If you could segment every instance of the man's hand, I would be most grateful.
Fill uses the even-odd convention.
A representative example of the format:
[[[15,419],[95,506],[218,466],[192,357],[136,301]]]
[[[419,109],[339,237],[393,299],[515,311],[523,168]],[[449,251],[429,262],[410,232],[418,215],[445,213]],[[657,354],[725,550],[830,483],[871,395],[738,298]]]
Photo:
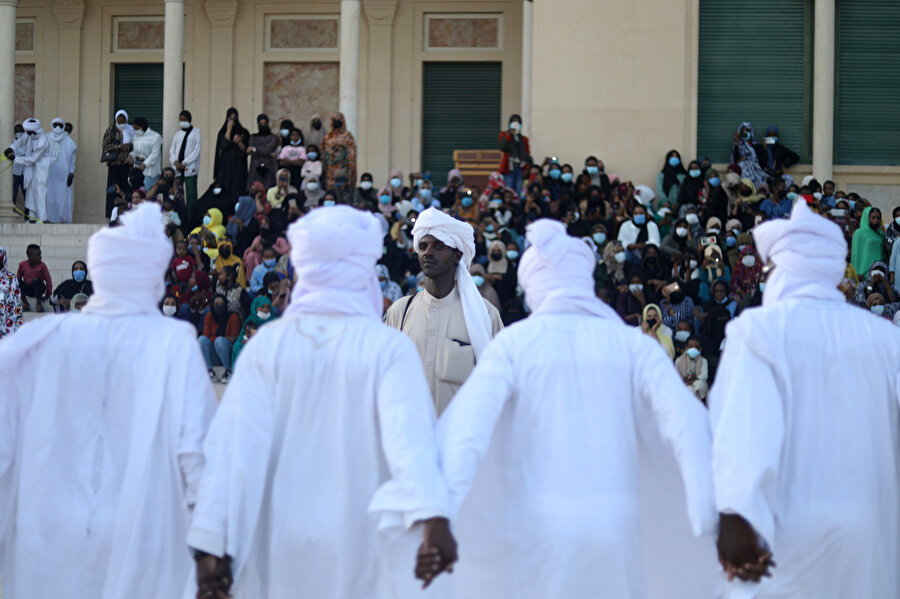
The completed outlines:
[[[415,577],[423,581],[423,589],[428,587],[434,579],[442,572],[452,573],[454,563],[458,560],[457,543],[450,530],[449,523],[446,518],[432,518],[425,521],[423,541],[417,554],[415,573]]]
[[[71,187],[74,181],[74,173],[70,173],[67,178],[67,187]]]
[[[760,582],[762,577],[772,577],[769,567],[776,567],[772,554],[760,545],[758,535],[751,525],[741,516],[734,514],[720,514],[720,521],[717,545],[719,560],[730,581],[736,578],[745,581]]]
[[[196,567],[196,576],[198,588],[197,599],[228,599],[231,586],[233,582],[231,570],[231,557],[227,556],[221,558],[198,551],[195,557]]]
[[[15,159],[15,154],[11,147],[8,148],[4,150],[4,155],[7,159],[11,161]]]

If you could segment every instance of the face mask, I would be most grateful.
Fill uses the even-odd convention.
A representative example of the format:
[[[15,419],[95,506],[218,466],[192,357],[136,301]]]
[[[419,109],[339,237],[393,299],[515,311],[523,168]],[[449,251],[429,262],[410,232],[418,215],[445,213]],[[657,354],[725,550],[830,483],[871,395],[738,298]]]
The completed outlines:
[[[676,340],[682,343],[686,342],[690,335],[690,331],[679,330],[674,333],[674,336]]]
[[[669,166],[673,167],[677,167],[680,163],[680,159],[675,156],[673,156],[668,159],[668,162]]]
[[[629,291],[633,294],[643,290],[643,285],[641,284],[629,284]]]
[[[84,281],[86,277],[86,272],[82,270],[77,270],[73,272],[73,277],[75,281],[80,283]]]
[[[519,252],[515,250],[508,250],[506,253],[507,258],[510,260],[514,260],[518,259],[519,255]]]
[[[301,145],[301,141],[299,140],[291,140],[290,143],[291,146],[299,146]]]
[[[425,189],[421,189],[420,188],[419,193],[422,199],[427,200],[431,198],[432,194],[432,190],[427,188]]]
[[[856,201],[854,200],[848,200],[849,207],[851,211],[855,209]]]
[[[477,287],[482,287],[485,281],[484,277],[480,275],[473,275],[472,278],[475,283]]]
[[[626,256],[626,254],[623,250],[622,252],[618,252],[614,254],[614,258],[617,263],[621,264],[625,262]]]
[[[387,287],[387,280],[380,280],[379,283],[381,288],[384,289]]]
[[[707,229],[707,234],[710,235],[717,235],[720,233],[720,229],[713,227],[714,228]]]
[[[718,187],[720,184],[720,178],[718,177],[712,177],[708,180],[711,187]]]
[[[869,224],[871,229],[875,231],[880,231],[882,230],[881,223],[880,222],[873,224],[871,223]]]
[[[116,125],[117,129],[122,130],[126,127],[126,124],[121,124],[117,123]],[[183,123],[182,124],[183,126]]]
[[[389,205],[391,202],[391,196],[389,195],[383,195],[379,197],[379,202],[383,205]]]
[[[822,199],[823,195],[819,192],[814,192],[813,195],[814,199],[818,201]]]
[[[501,260],[503,258],[503,254],[499,252],[495,252],[490,255],[492,260],[497,261]]]
[[[220,195],[222,191],[222,189],[218,187],[212,189],[212,191],[214,195]]]
[[[749,132],[744,132],[741,137],[745,140],[749,140],[750,138],[751,137]]]
[[[696,348],[689,348],[686,350],[686,354],[693,360],[693,359],[697,359],[700,355],[700,350]]]
[[[689,171],[689,175],[693,178],[699,178],[701,174],[701,170],[697,169],[692,169]]]
[[[319,183],[315,182],[308,182],[306,186],[306,188],[310,191],[314,191],[318,190],[319,186]]]
[[[559,179],[561,174],[561,170],[557,168],[556,168],[549,170],[550,177],[553,179]]]
[[[185,130],[191,127],[191,123],[186,121],[180,121],[179,123],[181,129]]]
[[[834,208],[836,209],[831,209],[830,212],[834,217],[839,218],[843,218],[846,214],[846,210],[842,209]]]
[[[730,248],[731,248],[735,247],[736,243],[736,239],[732,237],[727,237],[726,240],[726,246]]]
[[[212,309],[215,313],[220,315],[225,313],[227,311],[227,307],[224,305],[214,305]]]
[[[275,259],[267,259],[263,261],[263,264],[268,268],[273,268],[276,264],[277,260]]]
[[[602,245],[606,240],[606,234],[602,232],[597,232],[592,235],[593,240],[599,245]]]
[[[883,305],[873,305],[870,309],[875,315],[882,316],[884,312],[885,306]]]
[[[257,314],[258,319],[263,320],[263,321],[267,320],[271,317],[271,313],[269,312],[263,312],[258,310],[256,314]]]
[[[693,259],[689,261],[689,268],[692,270],[696,269],[698,265],[698,261]]]
[[[691,225],[695,225],[699,222],[699,218],[697,214],[695,213],[687,213],[685,217],[686,221]]]
[[[15,139],[17,140],[21,138],[21,137],[25,134],[21,132],[17,132],[16,134],[15,132]]]
[[[322,204],[324,206],[328,206],[328,207],[337,205],[335,200],[324,200]]]
[[[210,216],[205,216],[202,221],[203,225],[206,226],[210,226],[212,220]]]
[[[644,214],[636,214],[633,218],[634,223],[639,226],[644,225],[646,221],[646,215]]]
[[[471,197],[467,196],[462,198],[461,203],[462,206],[467,208],[472,206],[473,201]]]
[[[172,316],[176,313],[177,309],[176,306],[169,305],[166,305],[162,306],[162,311],[164,315],[168,316]]]
[[[509,128],[517,132],[521,130],[521,125],[518,121],[514,121],[510,123]]]
[[[790,202],[794,202],[798,196],[799,195],[795,192],[789,192],[785,195]]]
[[[236,203],[234,209],[236,214],[238,212],[240,205],[240,203]]]
[[[566,172],[568,173],[563,173],[561,176],[562,181],[568,183],[572,181],[573,179],[573,175],[574,174]]]
[[[316,160],[318,156],[317,152],[312,152],[308,153],[308,158],[310,161],[314,161]]]
[[[687,228],[681,227],[677,227],[675,230],[676,236],[681,237],[679,238],[684,238],[687,236],[688,232]]]
[[[366,191],[370,190],[374,184],[370,181],[365,180],[360,183],[360,188]]]
[[[281,129],[280,132],[281,137],[285,138],[289,136],[290,132],[288,129]]]
[[[219,255],[227,259],[231,254],[231,248],[227,246],[224,246],[219,249]]]
[[[424,180],[422,179],[417,179],[415,183],[416,187],[419,188],[424,184]]]
[[[761,293],[765,291],[766,285],[766,283],[764,282],[760,282],[759,285],[759,290]]]
[[[596,166],[587,166],[586,168],[586,172],[590,175],[594,175],[598,174],[599,170],[600,169]]]
[[[341,120],[336,119],[332,121],[332,125],[334,129],[339,129],[343,127],[343,121]]]
[[[191,292],[197,292],[198,290],[198,286],[196,285],[194,285],[191,290],[193,291]]]
[[[755,264],[757,259],[753,256],[750,255],[742,257],[742,264],[748,268],[752,268]]]
[[[401,186],[402,182],[403,181],[399,178],[395,177],[390,179],[390,184],[392,188],[397,189]]]

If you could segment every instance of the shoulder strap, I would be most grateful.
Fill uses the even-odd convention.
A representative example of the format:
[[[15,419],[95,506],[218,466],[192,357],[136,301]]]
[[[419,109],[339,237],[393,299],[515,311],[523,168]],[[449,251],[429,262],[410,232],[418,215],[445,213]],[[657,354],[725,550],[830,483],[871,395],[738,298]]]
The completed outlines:
[[[401,320],[400,331],[402,332],[404,328],[406,318],[410,307],[418,295],[418,292],[410,298],[405,307],[403,313]]]

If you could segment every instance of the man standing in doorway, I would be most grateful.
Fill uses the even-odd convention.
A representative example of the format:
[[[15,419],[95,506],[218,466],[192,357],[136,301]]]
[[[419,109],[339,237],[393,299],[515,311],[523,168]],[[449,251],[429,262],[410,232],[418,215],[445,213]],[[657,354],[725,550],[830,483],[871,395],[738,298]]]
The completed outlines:
[[[518,194],[522,193],[523,170],[534,162],[530,154],[529,139],[521,133],[522,127],[522,118],[517,114],[513,114],[509,120],[508,130],[500,133],[498,143],[499,149],[504,153],[498,170],[504,177],[506,186],[512,189]]]
[[[42,128],[39,120],[32,118],[28,118],[23,125],[26,135],[13,143],[11,147],[6,149],[4,153],[9,160],[14,160],[21,163],[24,167],[24,188],[26,192],[26,207],[34,217],[41,221],[46,220],[46,202],[48,178],[50,164],[49,141]]]
[[[469,272],[475,252],[474,229],[467,223],[458,220],[434,208],[430,208],[420,214],[413,229],[414,244],[425,278],[423,291],[395,302],[387,312],[385,319],[388,324],[408,334],[414,341],[420,354],[438,415],[442,413],[472,371],[477,360],[494,335],[502,329],[502,321],[498,310],[481,296]]]
[[[171,165],[182,179],[184,188],[186,213],[190,214],[193,206],[198,199],[197,190],[197,183],[201,154],[201,136],[199,130],[192,127],[192,114],[184,109],[179,115],[180,129],[175,135],[170,150],[169,156]]]

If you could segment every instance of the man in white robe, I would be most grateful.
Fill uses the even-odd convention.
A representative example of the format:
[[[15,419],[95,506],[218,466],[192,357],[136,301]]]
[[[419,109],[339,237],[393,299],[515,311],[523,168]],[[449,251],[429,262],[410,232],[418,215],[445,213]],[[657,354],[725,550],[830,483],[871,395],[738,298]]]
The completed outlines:
[[[42,221],[46,220],[47,214],[46,203],[49,169],[51,160],[49,150],[49,141],[41,127],[40,121],[34,118],[28,118],[23,124],[26,134],[5,151],[7,157],[24,166],[24,188],[26,192],[26,208],[32,217]]]
[[[58,117],[51,121],[51,131],[48,135],[50,164],[48,175],[48,184],[46,200],[47,221],[54,223],[68,223],[72,222],[73,200],[73,188],[77,145],[64,131],[65,121]]]
[[[709,598],[716,577],[712,538],[706,537],[699,546],[691,536],[712,533],[716,523],[710,466],[710,434],[705,409],[685,387],[659,343],[623,323],[613,310],[594,296],[594,255],[583,241],[567,236],[563,224],[543,219],[528,226],[529,246],[519,266],[519,279],[533,312],[529,318],[503,330],[486,349],[475,369],[438,423],[438,439],[443,467],[458,516],[453,527],[460,544],[460,561],[451,577],[435,580],[434,590],[456,598],[489,597],[592,599],[600,597],[631,599],[648,597]],[[675,548],[658,561],[647,562],[642,535],[656,532]],[[642,479],[668,475],[682,479],[649,499],[641,499]],[[650,529],[642,502],[683,506]],[[674,573],[656,593],[655,572],[674,565]],[[428,580],[428,552],[422,551],[416,574]],[[692,557],[704,558],[696,568],[686,563]]]
[[[122,217],[123,226],[98,232],[89,240],[87,257],[95,292],[81,313],[46,317],[26,325],[0,344],[0,377],[3,381],[0,405],[0,558],[4,599],[117,599],[128,598],[151,599],[180,596],[189,580],[191,563],[183,542],[203,465],[202,441],[216,405],[192,326],[163,316],[156,307],[164,292],[164,274],[173,254],[161,224],[161,209],[149,203]]]
[[[197,559],[199,597],[221,597],[230,590],[234,597],[253,599],[299,597],[337,599],[411,596],[401,588],[417,586],[410,570],[416,553],[415,530],[403,535],[407,551],[396,553],[404,544],[376,533],[378,528],[407,529],[420,520],[438,527],[449,544],[449,497],[440,468],[434,437],[435,414],[415,347],[407,336],[381,323],[382,295],[374,267],[383,247],[381,227],[372,215],[343,206],[319,208],[290,226],[287,233],[297,280],[286,315],[261,329],[245,347],[204,446],[207,463],[188,541]]]
[[[815,214],[801,200],[795,204],[790,219],[765,223],[754,230],[757,249],[769,268],[762,308],[747,311],[727,326],[724,352],[709,400],[714,433],[713,464],[717,506],[722,515],[718,550],[725,564],[740,569],[742,563],[765,562],[770,551],[778,565],[762,583],[733,581],[728,597],[886,598],[900,595],[898,453],[900,449],[900,330],[889,322],[847,303],[837,288],[845,270],[846,243],[838,226]],[[745,572],[741,578],[759,579],[759,572]]]

